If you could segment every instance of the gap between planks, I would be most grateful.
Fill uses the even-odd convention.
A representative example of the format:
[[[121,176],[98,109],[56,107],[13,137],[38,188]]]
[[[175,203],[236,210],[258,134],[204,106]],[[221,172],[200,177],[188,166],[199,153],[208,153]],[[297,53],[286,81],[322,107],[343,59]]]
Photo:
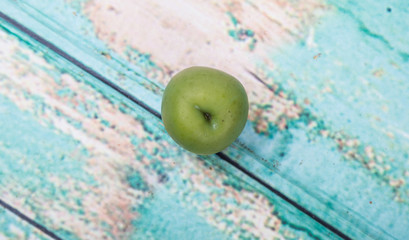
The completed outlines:
[[[62,50],[12,18],[0,11],[0,18],[6,21],[14,27],[48,48],[84,71],[122,95],[152,114],[161,120],[161,114],[125,90],[89,67]],[[327,222],[288,197],[284,194],[270,185],[266,182],[236,162],[224,153],[220,152],[216,154],[219,158],[254,180],[264,187],[291,205],[311,218],[343,239],[350,240],[351,238]],[[38,229],[50,237],[57,240],[63,240],[42,225],[36,222],[0,199],[0,205],[25,221]]]

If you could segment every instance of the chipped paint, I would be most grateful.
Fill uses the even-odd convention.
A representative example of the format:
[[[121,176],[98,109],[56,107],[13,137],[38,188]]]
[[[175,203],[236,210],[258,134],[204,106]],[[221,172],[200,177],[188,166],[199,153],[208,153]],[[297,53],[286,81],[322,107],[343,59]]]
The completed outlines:
[[[171,208],[176,206],[186,210],[182,215],[193,223],[201,223],[192,230],[202,232],[214,231],[215,236],[229,235],[238,239],[243,237],[258,238],[282,238],[283,234],[308,237],[309,232],[294,232],[288,219],[295,219],[290,213],[280,211],[280,207],[274,207],[269,194],[263,193],[235,177],[234,171],[229,174],[216,164],[217,159],[212,159],[212,171],[207,162],[183,151],[171,142],[159,120],[109,89],[96,84],[94,79],[74,68],[67,68],[67,62],[57,60],[58,56],[51,52],[40,54],[34,52],[16,38],[1,31],[2,51],[0,55],[2,78],[0,82],[1,111],[10,115],[1,118],[2,129],[0,151],[4,155],[1,169],[6,169],[1,178],[2,184],[0,189],[2,198],[65,239],[118,239],[136,235],[153,236],[159,233],[160,227],[144,232],[138,230],[140,221],[155,219],[153,215],[162,213],[149,210],[149,203]],[[22,59],[15,55],[17,51],[27,55]],[[3,131],[10,128],[19,129],[18,135],[15,131]],[[19,177],[15,172],[19,172],[25,177]],[[177,214],[170,220],[177,221]],[[75,93],[66,92],[67,87]],[[232,187],[227,182],[235,182]],[[174,203],[166,201],[171,198]],[[287,219],[283,224],[282,218]]]
[[[397,236],[405,236],[404,230],[409,192],[407,184],[407,120],[404,109],[400,107],[405,95],[405,85],[407,50],[401,38],[395,37],[397,33],[404,34],[407,27],[401,19],[403,8],[380,1],[367,11],[366,1],[357,5],[345,2],[330,1],[331,5],[316,1],[293,2],[279,1],[215,1],[208,4],[185,1],[183,6],[192,11],[180,17],[174,10],[181,5],[158,2],[156,6],[125,1],[113,4],[109,1],[69,1],[76,5],[76,14],[69,14],[73,19],[82,18],[83,22],[76,24],[67,24],[70,18],[59,11],[50,11],[48,15],[78,33],[82,42],[82,37],[98,46],[97,55],[113,65],[117,62],[124,63],[124,68],[137,72],[138,79],[129,81],[122,67],[110,76],[136,95],[147,96],[145,92],[135,86],[140,85],[156,94],[143,98],[158,110],[158,100],[153,96],[160,96],[161,90],[173,73],[191,64],[203,64],[220,68],[235,74],[248,89],[251,108],[250,122],[239,141],[227,152],[253,171],[261,164],[260,171],[269,182],[303,205],[352,234],[357,222],[373,236],[377,235],[375,228]],[[79,131],[90,129],[91,137],[110,145],[103,137],[109,127],[104,124],[105,118],[101,118],[98,133],[93,121],[80,121],[88,112],[87,103],[80,99],[77,116],[58,109],[55,118],[61,118]],[[155,144],[144,146],[144,138],[135,134],[130,143],[145,156],[159,153],[165,148]],[[229,28],[236,37],[250,29],[249,35],[257,38],[257,47],[251,50],[229,36]],[[14,101],[26,106],[35,106],[36,113],[44,114],[44,96],[32,102]],[[162,163],[150,169],[161,179],[166,179]],[[367,202],[377,199],[376,206],[388,205],[390,211],[386,212],[380,207],[367,208]],[[145,121],[141,129],[149,133],[156,132],[149,125]],[[31,71],[23,66],[17,73],[20,78]],[[86,61],[88,52],[84,50],[74,52]],[[131,27],[136,22],[151,28],[147,29]],[[117,105],[122,113],[127,114],[127,106]],[[145,165],[152,160],[148,157],[139,157]],[[284,236],[294,236],[293,232],[282,229]],[[382,58],[384,52],[390,52],[391,59]],[[29,92],[15,99],[30,98]],[[225,12],[230,12],[235,19],[229,19]],[[90,112],[94,115],[101,112],[101,108]],[[225,229],[229,224],[221,224],[218,229]],[[358,51],[352,51],[351,45],[357,45]],[[115,128],[121,125],[109,119]],[[161,154],[164,159],[174,153]],[[335,214],[350,225],[344,225]],[[19,55],[23,62],[28,55]],[[202,14],[196,14],[195,9],[200,9]],[[140,80],[139,76],[152,78]],[[338,29],[347,31],[342,35]],[[398,29],[385,27],[394,25]],[[151,16],[157,11],[157,18]],[[378,21],[388,22],[388,26]],[[187,174],[181,169],[179,174]],[[125,59],[132,64],[120,60]]]
[[[33,227],[19,218],[17,216],[1,207],[0,208],[0,239],[5,240],[16,240],[25,239],[46,240],[50,240],[51,238],[47,236],[43,233]]]

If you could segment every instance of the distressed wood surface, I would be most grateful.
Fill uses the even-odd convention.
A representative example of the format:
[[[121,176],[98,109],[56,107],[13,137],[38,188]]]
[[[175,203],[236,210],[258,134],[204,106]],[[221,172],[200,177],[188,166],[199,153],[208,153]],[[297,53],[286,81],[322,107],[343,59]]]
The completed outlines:
[[[184,151],[171,141],[160,120],[53,52],[12,28],[6,22],[1,22],[0,40],[2,48],[0,54],[0,193],[1,199],[63,239],[192,239],[245,239],[323,239],[329,237],[337,240],[337,236],[230,165],[213,156],[202,158]],[[10,224],[5,220],[1,226],[5,228]],[[8,219],[1,215],[0,219]]]
[[[0,240],[19,240],[23,239],[38,240],[49,240],[53,239],[31,225],[24,221],[13,213],[1,207],[0,208]]]
[[[292,199],[350,236],[356,238],[404,239],[408,235],[409,217],[409,169],[408,162],[409,146],[408,111],[405,107],[409,101],[408,62],[409,57],[407,23],[408,12],[403,1],[373,3],[369,1],[352,2],[322,1],[289,2],[285,1],[174,1],[170,2],[156,1],[5,1],[1,10],[131,93],[136,97],[159,112],[161,92],[173,73],[191,65],[206,65],[224,69],[240,79],[248,91],[251,108],[248,125],[239,140],[224,152]]]

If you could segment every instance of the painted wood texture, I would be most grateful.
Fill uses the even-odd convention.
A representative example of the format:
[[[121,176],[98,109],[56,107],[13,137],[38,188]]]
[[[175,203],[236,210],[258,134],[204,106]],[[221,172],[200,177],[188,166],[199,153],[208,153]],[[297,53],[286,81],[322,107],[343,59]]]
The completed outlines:
[[[44,226],[62,239],[193,239],[245,239],[313,239],[338,238],[334,234],[295,208],[215,156],[202,158],[184,151],[171,141],[159,119],[53,52],[18,31],[3,21],[0,33],[1,50],[0,57],[0,158],[0,195],[2,199],[38,223]],[[1,228],[9,228],[8,216],[1,216]],[[7,238],[15,236],[5,232]]]
[[[207,65],[223,69],[238,77],[248,90],[251,107],[248,125],[239,140],[224,152],[295,201],[353,238],[405,239],[408,234],[409,218],[409,165],[408,109],[404,106],[409,102],[408,61],[409,57],[407,23],[408,11],[403,1],[354,2],[320,1],[214,1],[202,2],[194,1],[150,2],[118,1],[6,1],[1,10],[131,93],[146,104],[159,112],[161,94],[166,83],[174,72],[191,65]]]
[[[0,240],[19,240],[23,239],[36,240],[50,240],[52,239],[42,232],[15,215],[1,207],[0,208]]]

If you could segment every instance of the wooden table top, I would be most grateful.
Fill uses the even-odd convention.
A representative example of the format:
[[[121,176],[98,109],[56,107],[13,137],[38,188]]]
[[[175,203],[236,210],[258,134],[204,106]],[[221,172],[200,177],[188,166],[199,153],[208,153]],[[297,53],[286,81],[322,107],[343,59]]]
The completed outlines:
[[[406,239],[409,234],[409,65],[409,10],[406,1],[345,1],[325,0],[287,1],[279,0],[221,1],[43,0],[0,0],[0,239],[348,239]],[[160,118],[161,97],[167,83],[176,72],[193,65],[215,67],[236,76],[246,88],[250,105],[248,122],[241,136],[223,152],[208,156],[199,156],[181,149],[167,134]]]

